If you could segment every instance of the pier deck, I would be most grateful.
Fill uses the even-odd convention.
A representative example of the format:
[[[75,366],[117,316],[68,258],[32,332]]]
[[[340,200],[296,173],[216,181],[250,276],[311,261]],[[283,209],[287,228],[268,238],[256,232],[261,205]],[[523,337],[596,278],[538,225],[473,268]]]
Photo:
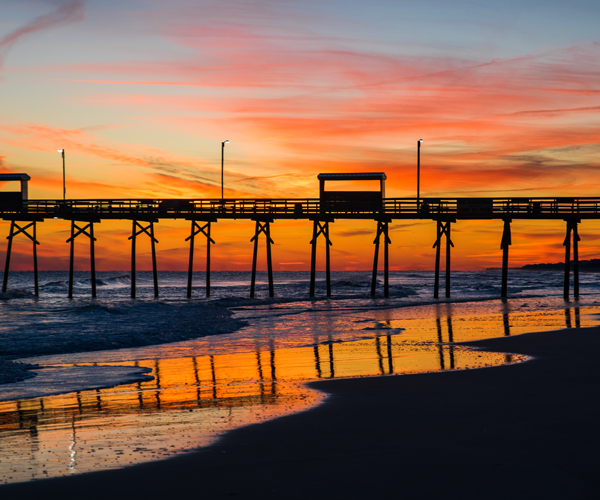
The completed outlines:
[[[281,219],[313,219],[321,217],[343,219],[431,219],[450,218],[459,220],[480,219],[563,219],[569,217],[584,219],[600,219],[600,198],[513,198],[423,198],[418,201],[414,198],[386,198],[382,200],[322,200],[318,198],[289,199],[158,199],[34,200],[28,200],[18,203],[0,201],[0,216],[6,220],[55,218],[71,220],[76,219],[142,219],[146,218],[185,219],[221,218],[228,219],[253,219],[259,216]]]

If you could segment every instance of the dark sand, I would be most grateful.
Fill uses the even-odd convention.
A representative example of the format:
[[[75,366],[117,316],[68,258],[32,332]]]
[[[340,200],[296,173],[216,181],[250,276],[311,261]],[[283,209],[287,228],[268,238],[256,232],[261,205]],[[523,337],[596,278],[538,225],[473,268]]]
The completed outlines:
[[[331,394],[327,402],[312,410],[230,432],[217,445],[179,457],[118,470],[84,474],[71,477],[0,486],[0,499],[47,499],[80,497],[85,499],[224,498],[263,499],[380,498],[559,499],[600,498],[600,327],[531,334],[473,343],[490,350],[534,355],[536,360],[511,366],[441,373],[314,382],[311,386]]]

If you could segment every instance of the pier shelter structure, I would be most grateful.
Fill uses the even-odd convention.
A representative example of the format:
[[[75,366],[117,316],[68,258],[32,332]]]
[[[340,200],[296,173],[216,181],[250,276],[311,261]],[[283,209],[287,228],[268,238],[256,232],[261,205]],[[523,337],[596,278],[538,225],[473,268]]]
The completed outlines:
[[[520,220],[557,220],[566,222],[564,284],[564,298],[568,299],[570,291],[570,265],[573,261],[573,296],[579,297],[578,249],[580,240],[578,226],[583,220],[600,219],[600,198],[588,197],[573,198],[561,197],[533,198],[385,198],[385,173],[325,173],[318,176],[320,187],[320,198],[288,199],[259,198],[255,199],[110,199],[30,200],[27,195],[28,174],[0,174],[0,181],[21,181],[21,192],[0,192],[0,218],[10,222],[2,292],[7,291],[12,243],[16,236],[23,234],[33,242],[35,293],[39,294],[37,281],[36,224],[47,219],[61,219],[71,221],[70,255],[69,298],[73,291],[74,239],[81,235],[89,237],[92,280],[92,295],[96,296],[95,277],[94,225],[104,220],[130,220],[132,224],[131,245],[131,296],[135,299],[136,237],[146,235],[151,239],[155,297],[158,293],[155,224],[162,219],[185,219],[191,223],[190,237],[186,238],[190,245],[187,296],[191,297],[195,237],[201,235],[206,238],[206,295],[210,296],[210,267],[211,245],[216,243],[211,234],[212,224],[224,219],[240,219],[254,222],[254,234],[250,241],[254,243],[252,277],[250,295],[254,297],[259,237],[265,236],[269,285],[269,295],[274,296],[272,264],[272,240],[271,224],[280,219],[306,220],[313,223],[313,236],[311,242],[311,278],[309,294],[314,297],[317,243],[320,236],[324,236],[326,252],[326,292],[331,295],[330,225],[337,219],[372,220],[376,222],[371,293],[375,296],[380,242],[383,236],[384,256],[384,296],[389,296],[389,225],[392,221],[429,220],[436,224],[434,297],[438,298],[440,283],[440,262],[443,243],[445,247],[445,296],[450,297],[451,249],[454,245],[451,238],[452,224],[462,220],[503,220],[503,231],[500,240],[502,255],[501,297],[507,297],[507,281],[512,222]],[[329,190],[325,187],[335,181],[378,181],[379,190]]]

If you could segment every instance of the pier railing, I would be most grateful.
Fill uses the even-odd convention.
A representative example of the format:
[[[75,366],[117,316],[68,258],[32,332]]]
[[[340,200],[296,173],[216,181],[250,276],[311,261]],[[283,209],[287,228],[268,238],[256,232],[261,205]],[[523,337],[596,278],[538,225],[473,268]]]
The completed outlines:
[[[403,219],[435,219],[441,216],[462,219],[495,219],[508,217],[526,219],[558,219],[572,215],[582,218],[600,218],[600,198],[423,198],[419,200],[412,198],[397,198],[354,200],[286,199],[108,199],[86,200],[32,200],[17,202],[0,199],[0,216],[7,218],[34,216],[42,218],[58,218],[95,217],[103,219],[130,219],[138,217],[171,218],[196,218],[208,217],[233,219],[238,218],[251,219],[258,216],[268,216],[285,219],[313,219],[321,217],[357,219],[370,219],[384,217]]]

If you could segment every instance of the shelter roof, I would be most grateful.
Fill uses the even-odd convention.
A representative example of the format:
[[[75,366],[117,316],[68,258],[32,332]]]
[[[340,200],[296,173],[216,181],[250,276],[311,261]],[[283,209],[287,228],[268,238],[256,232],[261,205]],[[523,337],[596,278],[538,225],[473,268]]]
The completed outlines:
[[[386,180],[386,173],[322,173],[318,175],[318,179],[321,180]]]
[[[31,179],[29,175],[25,173],[3,173],[1,174],[0,175],[0,181],[24,181],[22,180],[28,181]]]

